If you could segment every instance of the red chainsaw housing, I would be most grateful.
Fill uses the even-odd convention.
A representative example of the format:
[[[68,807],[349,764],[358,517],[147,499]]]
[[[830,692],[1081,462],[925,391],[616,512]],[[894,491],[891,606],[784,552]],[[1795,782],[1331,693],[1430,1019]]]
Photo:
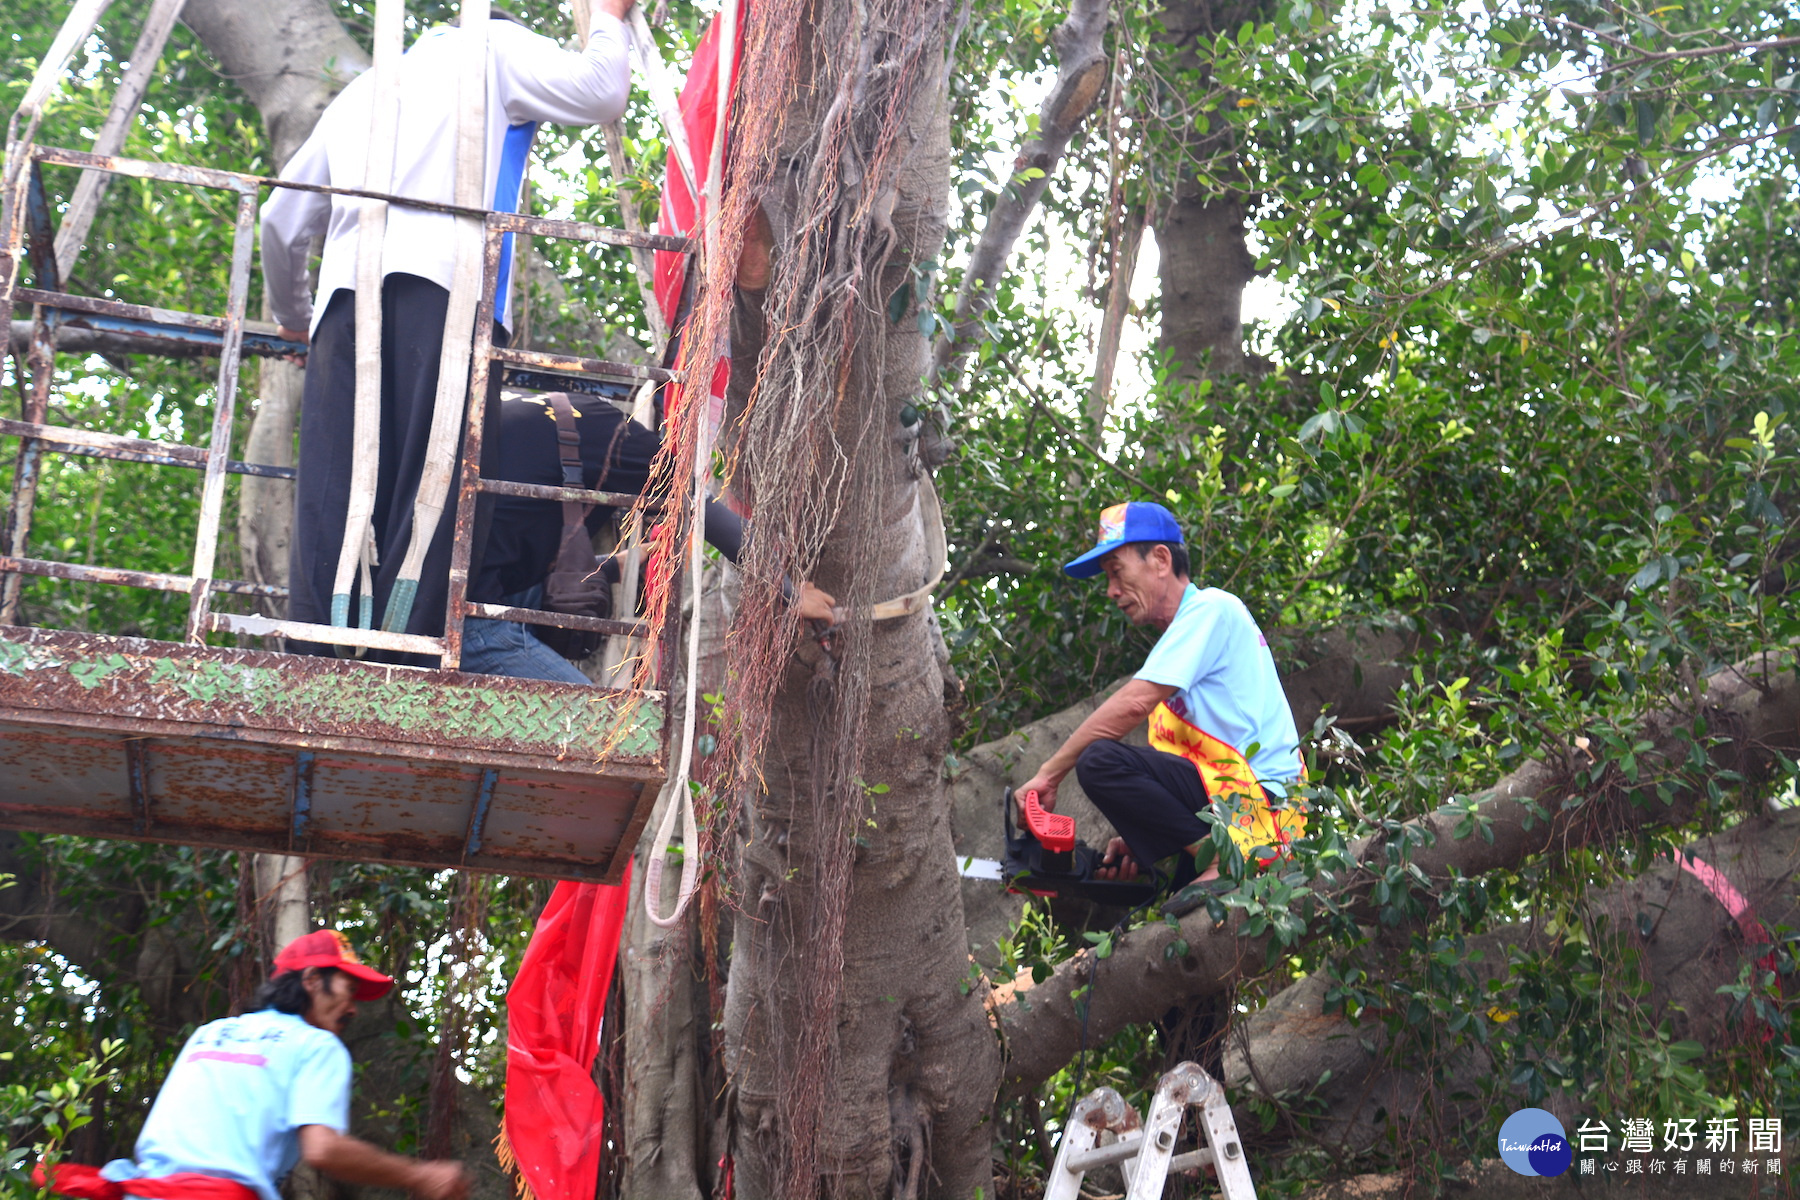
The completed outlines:
[[[1074,850],[1076,843],[1076,821],[1070,816],[1048,812],[1041,807],[1036,791],[1026,793],[1024,801],[1024,820],[1032,836],[1048,851],[1054,853],[1066,853]]]

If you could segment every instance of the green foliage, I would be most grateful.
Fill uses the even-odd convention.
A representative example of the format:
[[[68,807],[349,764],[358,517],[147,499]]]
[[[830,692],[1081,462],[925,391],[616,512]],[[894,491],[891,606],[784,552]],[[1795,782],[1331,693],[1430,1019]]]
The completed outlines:
[[[1238,996],[1245,1012],[1299,975],[1330,965],[1333,1003],[1382,1031],[1394,1061],[1427,1073],[1427,1108],[1412,1127],[1393,1119],[1380,1159],[1437,1181],[1459,1156],[1491,1154],[1493,1122],[1430,1125],[1451,1101],[1450,1065],[1476,1047],[1498,1064],[1479,1100],[1508,1109],[1552,1095],[1607,1113],[1777,1112],[1800,1061],[1750,1044],[1700,1057],[1652,1019],[1624,933],[1590,926],[1583,899],[1792,786],[1792,773],[1750,790],[1705,759],[1713,734],[1696,724],[1685,757],[1655,754],[1642,719],[1724,664],[1800,635],[1796,588],[1795,287],[1796,47],[1757,47],[1794,23],[1792,6],[1327,9],[1301,0],[1265,5],[1195,48],[1148,36],[1166,12],[1129,4],[1118,13],[1120,103],[1078,141],[991,314],[954,408],[960,451],[940,477],[954,549],[939,612],[970,698],[965,743],[984,741],[1079,699],[1138,665],[1151,637],[1125,626],[1094,584],[1063,579],[1058,566],[1090,546],[1098,509],[1127,498],[1163,500],[1185,522],[1198,581],[1242,594],[1290,668],[1307,665],[1305,637],[1337,623],[1402,620],[1423,637],[1411,683],[1379,737],[1315,729],[1311,823],[1293,871],[1248,880],[1218,904],[1272,937],[1271,971]],[[1120,394],[1098,427],[1089,408],[1098,299],[1124,206],[1182,188],[1246,202],[1258,268],[1294,305],[1283,323],[1249,330],[1262,362],[1236,377],[1147,353],[1146,387]],[[1434,891],[1413,863],[1412,818],[1446,808],[1457,838],[1492,839],[1475,795],[1532,758],[1568,771],[1576,804],[1660,810],[1681,795],[1704,798],[1694,822]],[[1372,947],[1353,915],[1294,890],[1346,864],[1346,847],[1374,835],[1386,849],[1371,878],[1375,927],[1408,931],[1403,964],[1371,978],[1359,964]],[[1476,937],[1525,918],[1550,931],[1548,942],[1483,964],[1464,957]],[[1750,971],[1726,998],[1786,1042],[1793,1018]],[[1300,1151],[1268,1183],[1277,1192],[1342,1165]],[[1307,1097],[1285,1097],[1266,1114],[1288,1129],[1312,1120]],[[1150,297],[1138,311],[1170,322],[1170,296]],[[1057,273],[1087,260],[1087,292]],[[1023,1132],[1005,1153],[1036,1153]]]
[[[1713,732],[1696,723],[1684,754],[1663,757],[1640,734],[1642,719],[1719,665],[1800,635],[1795,554],[1800,200],[1793,186],[1800,106],[1794,46],[1754,48],[1795,24],[1793,4],[1608,7],[1572,0],[1541,8],[1332,8],[1303,0],[1258,3],[1195,41],[1166,36],[1174,11],[1130,0],[1115,6],[1109,91],[1051,180],[952,402],[959,454],[940,474],[953,567],[938,612],[969,698],[965,745],[989,739],[1079,699],[1137,666],[1151,639],[1058,565],[1089,547],[1098,509],[1124,498],[1160,498],[1185,521],[1198,581],[1242,594],[1290,667],[1305,665],[1307,635],[1358,619],[1408,623],[1423,641],[1391,724],[1375,737],[1322,724],[1311,743],[1313,817],[1293,870],[1247,878],[1228,852],[1221,865],[1241,885],[1218,903],[1274,936],[1268,970],[1237,997],[1246,1011],[1298,976],[1329,965],[1331,1000],[1447,1101],[1457,1056],[1478,1049],[1496,1065],[1472,1102],[1492,1107],[1554,1096],[1610,1111],[1800,1113],[1792,1012],[1750,967],[1721,1000],[1776,1036],[1705,1056],[1646,1015],[1630,935],[1585,915],[1586,896],[1793,785],[1794,769],[1760,790],[1708,767]],[[110,1148],[124,1150],[184,1029],[155,1026],[159,1006],[130,988],[117,938],[96,961],[71,964],[34,942],[0,942],[0,979],[16,1019],[1,1026],[12,1149],[76,1133],[71,1104],[105,1104]],[[1253,370],[1234,377],[1146,346],[1148,325],[1185,318],[1186,297],[1138,297],[1117,398],[1098,423],[1089,414],[1097,311],[1128,214],[1148,210],[1154,228],[1178,191],[1244,203],[1258,269],[1293,307],[1248,330]],[[896,297],[944,328],[964,260],[1030,133],[1061,7],[1012,0],[970,7],[950,65],[951,247]],[[384,1027],[358,1050],[390,1081],[365,1119],[399,1150],[416,1146],[452,967],[443,957],[457,892],[447,875],[339,865],[314,877],[314,903],[405,981]],[[1702,795],[1695,821],[1432,891],[1415,865],[1410,819],[1444,808],[1456,838],[1492,839],[1473,797],[1532,758],[1564,770],[1578,803],[1629,810]],[[43,838],[39,865],[96,907],[130,897],[210,957],[192,967],[199,1008],[218,1016],[246,946],[233,857]],[[52,457],[31,543],[45,557],[178,572],[189,565],[196,473]],[[222,308],[229,232],[217,195],[120,182],[75,279],[81,290],[192,311]],[[269,171],[258,116],[180,27],[126,153]],[[62,362],[52,419],[203,444],[211,424],[211,364]],[[653,213],[664,148],[641,94],[623,122],[628,178],[613,182],[598,131],[544,131],[534,172],[538,212],[610,221],[620,202]],[[1075,1091],[1108,1081],[1141,1105],[1166,1039],[1138,1028],[1102,1044],[996,1123],[1007,1194],[1028,1195]],[[553,272],[526,283],[534,339],[564,345],[593,324],[648,340],[638,289],[625,256],[545,242]],[[450,1009],[476,1031],[455,1065],[492,1096],[500,1079],[498,995],[544,895],[536,883],[492,882],[466,988]],[[168,596],[33,580],[26,616],[60,626],[174,636],[185,607]],[[82,146],[98,124],[139,11],[116,6],[44,129],[45,142]],[[1372,881],[1373,927],[1404,942],[1399,969],[1368,972],[1370,918],[1299,893],[1369,835],[1385,839]],[[1111,950],[1117,937],[1060,928],[1036,906],[1002,953],[1005,974],[1039,982],[1078,949]],[[1372,1158],[1437,1182],[1492,1124],[1403,1129]],[[14,104],[65,6],[31,0],[8,6],[0,105]],[[1240,1100],[1246,1124],[1304,1146],[1315,1098]],[[1300,1150],[1258,1185],[1273,1195],[1346,1164]],[[679,4],[659,35],[671,60],[685,59],[704,14]],[[1542,942],[1474,955],[1482,935],[1529,917]],[[513,6],[530,26],[560,36],[562,11],[539,2]],[[346,28],[367,39],[368,6],[344,1]],[[413,35],[449,11],[414,4]],[[1793,968],[1792,935],[1777,931],[1779,972]],[[74,178],[45,173],[59,203]]]
[[[0,1085],[0,1197],[13,1198],[44,1194],[30,1182],[33,1167],[41,1164],[48,1173],[64,1158],[63,1150],[70,1136],[93,1121],[92,1093],[116,1081],[118,1069],[109,1065],[122,1049],[120,1042],[102,1041],[96,1054],[59,1068],[61,1077],[40,1088],[16,1083]],[[14,1054],[0,1051],[0,1062],[11,1064]]]

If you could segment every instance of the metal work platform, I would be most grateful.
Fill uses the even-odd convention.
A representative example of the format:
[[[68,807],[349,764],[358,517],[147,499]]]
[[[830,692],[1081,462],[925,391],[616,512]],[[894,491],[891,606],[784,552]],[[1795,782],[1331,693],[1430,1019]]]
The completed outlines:
[[[18,442],[0,558],[0,827],[617,883],[668,764],[665,681],[671,669],[673,620],[659,648],[646,643],[647,619],[604,620],[467,601],[476,499],[482,493],[620,507],[660,508],[645,497],[484,479],[480,472],[482,416],[491,371],[527,387],[619,396],[677,378],[667,370],[490,344],[503,241],[512,235],[691,253],[686,239],[116,156],[105,127],[93,153],[35,144],[36,128],[70,54],[91,35],[105,0],[78,0],[8,129],[4,185],[0,189],[0,310],[28,307],[33,319],[23,419],[0,419],[0,438]],[[228,474],[292,478],[294,469],[231,458],[241,357],[304,353],[305,346],[245,329],[258,201],[273,186],[372,198],[481,219],[485,277],[473,331],[459,486],[450,489],[455,515],[450,587],[442,637],[296,622],[277,617],[287,590],[267,583],[218,577],[215,568]],[[163,184],[222,190],[234,198],[235,218],[227,313],[213,317],[65,291],[62,271],[85,238],[105,177],[121,175]],[[199,471],[199,506],[192,570],[180,575],[70,562],[31,552],[32,519],[45,454],[98,457]],[[210,434],[204,445],[152,440],[49,422],[61,328],[126,339],[142,352],[216,355],[219,362]],[[463,621],[470,616],[599,632],[657,656],[657,690],[630,692],[460,673]],[[188,597],[185,643],[19,627],[21,583],[30,576],[176,592]],[[281,653],[282,639],[431,657],[442,670]],[[78,168],[85,174],[56,229],[42,176],[43,166]],[[137,111],[143,86],[128,79],[112,108],[121,122]],[[250,596],[266,607],[263,615],[218,610],[220,596]],[[180,0],[155,0],[155,11],[165,34]],[[267,639],[268,650],[240,648],[249,639]],[[231,634],[240,647],[209,644]]]
[[[340,660],[0,626],[0,827],[443,867],[456,867],[617,883],[663,776],[662,696]]]

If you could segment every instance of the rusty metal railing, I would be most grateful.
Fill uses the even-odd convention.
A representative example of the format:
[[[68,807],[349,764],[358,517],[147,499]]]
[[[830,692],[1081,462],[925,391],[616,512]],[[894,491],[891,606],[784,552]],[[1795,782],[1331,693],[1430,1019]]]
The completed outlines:
[[[668,370],[580,356],[493,346],[490,334],[503,237],[508,233],[689,253],[694,247],[684,238],[421,201],[362,190],[306,184],[185,164],[168,164],[34,145],[23,138],[7,147],[7,187],[0,197],[0,307],[30,304],[33,321],[27,360],[31,383],[22,420],[0,419],[0,436],[19,437],[4,554],[0,554],[0,624],[16,624],[23,577],[32,576],[186,593],[189,597],[186,637],[197,644],[214,632],[281,638],[437,656],[446,670],[460,665],[463,621],[470,616],[641,638],[649,623],[634,619],[600,619],[471,602],[466,597],[478,493],[614,506],[639,503],[637,495],[485,479],[480,475],[481,422],[493,363],[515,378],[602,394],[675,378]],[[244,328],[259,196],[272,187],[385,200],[417,208],[479,216],[486,227],[483,296],[476,322],[464,433],[464,457],[454,531],[449,597],[442,638],[215,611],[212,600],[218,593],[283,600],[287,589],[214,575],[227,473],[292,478],[294,470],[230,458],[241,356],[301,353],[304,346]],[[227,311],[220,317],[64,292],[57,268],[54,234],[41,166],[65,166],[168,183],[229,191],[237,197]],[[192,571],[184,575],[61,562],[29,555],[30,533],[44,453],[81,455],[201,470],[203,478]],[[217,354],[220,360],[211,435],[204,447],[56,425],[48,421],[57,329],[65,323],[142,341],[146,353],[171,348]],[[17,284],[21,259],[31,262],[34,288]]]

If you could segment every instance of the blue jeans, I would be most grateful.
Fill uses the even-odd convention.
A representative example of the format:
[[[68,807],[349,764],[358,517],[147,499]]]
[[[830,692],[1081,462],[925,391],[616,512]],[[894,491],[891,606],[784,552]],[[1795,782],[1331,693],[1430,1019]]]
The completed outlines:
[[[569,683],[592,686],[593,682],[570,662],[538,638],[527,624],[469,617],[465,622],[461,669],[466,672]],[[542,604],[543,586],[538,586],[504,597],[501,602],[505,606],[538,609]]]

